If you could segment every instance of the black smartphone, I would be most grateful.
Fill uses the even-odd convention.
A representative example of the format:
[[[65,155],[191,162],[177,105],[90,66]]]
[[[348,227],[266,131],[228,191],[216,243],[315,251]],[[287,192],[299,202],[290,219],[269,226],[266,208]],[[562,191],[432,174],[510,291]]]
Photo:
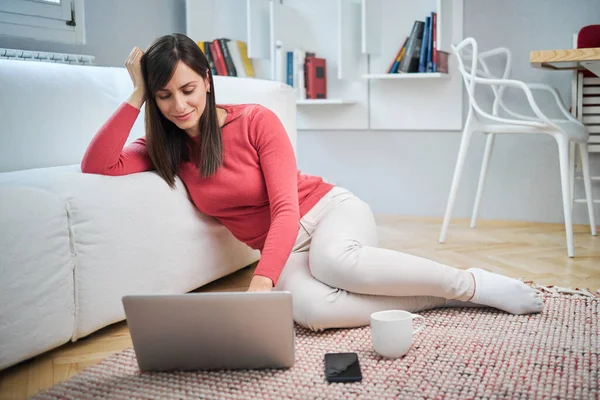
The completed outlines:
[[[356,382],[362,380],[362,375],[357,353],[327,353],[325,356],[325,374],[328,382]]]

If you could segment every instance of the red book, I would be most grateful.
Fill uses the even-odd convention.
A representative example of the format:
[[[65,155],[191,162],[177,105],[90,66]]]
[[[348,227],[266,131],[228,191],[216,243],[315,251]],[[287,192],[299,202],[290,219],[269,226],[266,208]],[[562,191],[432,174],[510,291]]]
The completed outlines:
[[[228,76],[228,73],[224,57],[218,39],[214,39],[210,46],[211,55],[214,55],[214,61],[216,70],[218,75]]]
[[[305,62],[306,68],[306,99],[327,99],[326,62],[325,58],[312,57],[307,57]]]

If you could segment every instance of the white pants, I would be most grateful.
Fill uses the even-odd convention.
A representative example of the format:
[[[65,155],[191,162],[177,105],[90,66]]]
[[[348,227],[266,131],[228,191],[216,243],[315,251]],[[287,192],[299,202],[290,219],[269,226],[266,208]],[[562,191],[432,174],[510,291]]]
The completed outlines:
[[[474,283],[471,273],[419,257],[392,250],[377,247],[377,237],[375,221],[370,206],[343,188],[335,187],[302,218],[297,241],[274,289],[292,292],[294,320],[301,325],[316,331],[332,328],[347,328],[369,325],[371,313],[387,309],[400,309],[413,312],[444,306],[447,298],[466,302],[474,293]]]

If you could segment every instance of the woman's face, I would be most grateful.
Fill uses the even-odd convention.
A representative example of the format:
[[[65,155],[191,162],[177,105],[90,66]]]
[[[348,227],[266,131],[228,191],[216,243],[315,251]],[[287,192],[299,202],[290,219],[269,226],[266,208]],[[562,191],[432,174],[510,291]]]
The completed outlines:
[[[207,91],[210,90],[208,80],[198,74],[184,63],[179,61],[172,77],[165,87],[157,91],[155,98],[158,107],[164,116],[178,127],[186,132],[189,136],[195,136],[199,135],[199,122],[206,106]]]

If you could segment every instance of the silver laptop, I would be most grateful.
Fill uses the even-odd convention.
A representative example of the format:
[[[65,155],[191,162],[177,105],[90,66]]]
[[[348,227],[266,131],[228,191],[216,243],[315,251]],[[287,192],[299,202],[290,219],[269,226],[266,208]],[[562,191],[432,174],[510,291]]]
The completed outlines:
[[[143,371],[198,370],[235,369],[287,368],[295,363],[295,332],[292,314],[292,297],[290,292],[280,291],[266,292],[227,292],[193,293],[177,295],[127,295],[122,298],[125,313],[139,367]]]

